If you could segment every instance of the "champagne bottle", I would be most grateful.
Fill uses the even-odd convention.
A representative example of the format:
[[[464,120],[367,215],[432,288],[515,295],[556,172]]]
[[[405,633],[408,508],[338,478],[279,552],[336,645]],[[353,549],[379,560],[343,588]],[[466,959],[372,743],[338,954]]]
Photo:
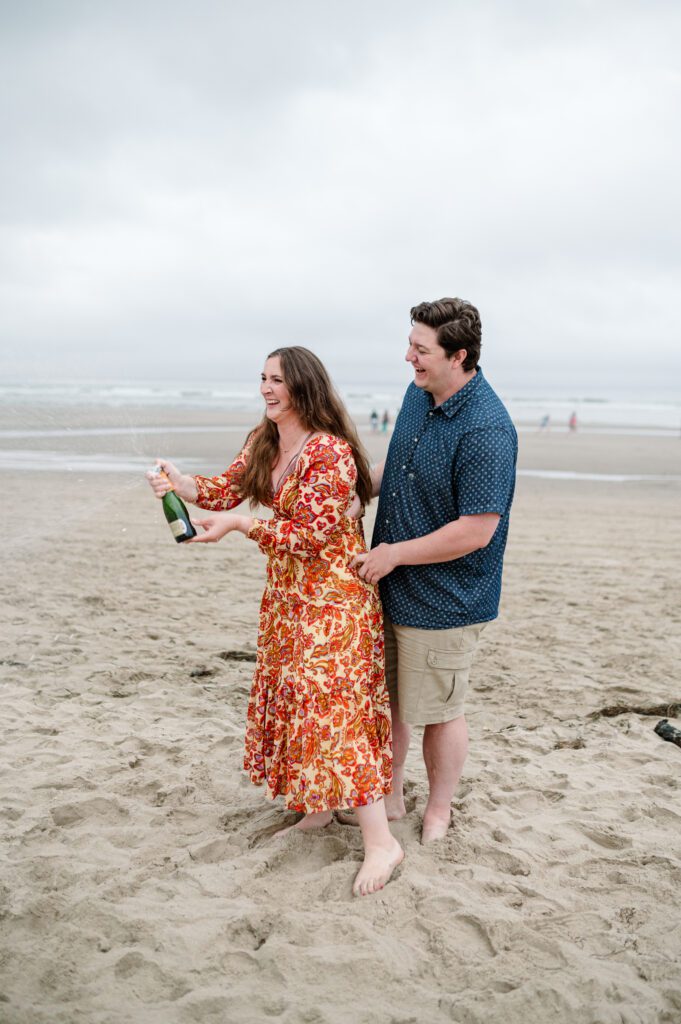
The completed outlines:
[[[171,531],[177,543],[181,543],[196,536],[197,531],[192,524],[185,504],[175,491],[167,475],[159,465],[154,471],[167,481],[172,489],[165,494],[162,499],[163,510]]]

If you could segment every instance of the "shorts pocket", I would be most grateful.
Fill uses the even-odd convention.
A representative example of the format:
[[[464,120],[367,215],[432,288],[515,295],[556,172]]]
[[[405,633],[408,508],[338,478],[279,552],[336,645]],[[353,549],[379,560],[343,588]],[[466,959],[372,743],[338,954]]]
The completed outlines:
[[[431,681],[432,693],[438,703],[443,706],[454,705],[464,699],[466,693],[474,650],[454,652],[430,649],[427,655],[428,675]]]

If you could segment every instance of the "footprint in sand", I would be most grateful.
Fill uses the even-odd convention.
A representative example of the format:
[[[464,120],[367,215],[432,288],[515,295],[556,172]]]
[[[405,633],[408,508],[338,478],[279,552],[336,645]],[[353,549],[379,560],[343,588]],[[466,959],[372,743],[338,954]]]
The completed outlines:
[[[554,744],[553,750],[566,749],[583,749],[586,745],[584,739],[580,736],[577,737],[557,740]]]
[[[57,826],[67,827],[86,820],[94,816],[104,816],[113,822],[128,817],[128,811],[115,801],[99,797],[96,797],[79,803],[69,803],[56,806],[51,811],[53,820]]]
[[[654,804],[645,808],[644,811],[637,814],[637,819],[643,814],[657,822],[665,822],[673,826],[681,822],[681,815],[676,811],[666,806],[659,804]],[[631,821],[636,819],[630,815],[626,819]]]
[[[460,950],[465,951],[465,960],[471,960],[488,959],[497,956],[498,951],[493,944],[486,926],[480,919],[472,915],[464,914],[455,915],[451,920]],[[432,928],[421,921],[419,927],[428,934],[432,941],[429,948],[443,959],[448,959],[450,954],[446,945],[441,942],[441,930],[439,926]]]
[[[229,945],[240,951],[255,952],[263,946],[273,931],[280,931],[279,924],[274,917],[266,913],[259,913],[255,912],[240,916],[234,920],[225,924],[224,933],[229,939]]]
[[[514,876],[530,876],[530,866],[522,860],[514,855],[506,851],[489,848],[479,860],[479,862],[500,872]]]
[[[210,750],[213,751],[224,749],[228,750],[236,746],[242,747],[243,743],[243,729],[235,727],[232,732],[224,732],[222,737],[211,745]]]
[[[566,793],[555,790],[545,789],[544,792],[544,796],[546,800],[552,803],[556,803],[561,801],[565,799]]]
[[[439,925],[455,918],[463,910],[463,900],[450,896],[437,896],[428,896],[417,901],[416,908],[419,920],[426,920],[430,923]]]
[[[86,595],[81,600],[88,608],[91,613],[100,613],[115,611],[115,606],[103,596],[99,595]]]
[[[203,665],[200,665],[190,671],[188,675],[192,678],[200,679],[205,678],[211,678],[217,674],[217,669]]]
[[[233,1008],[233,1001],[225,996],[201,996],[195,999],[189,998],[183,1002],[181,1021],[185,1024],[223,1024],[230,1019],[230,1014]]]
[[[143,1002],[157,1004],[168,999],[175,1001],[191,991],[191,985],[176,975],[165,972],[154,962],[146,959],[141,953],[131,952],[126,954],[117,961],[114,969],[115,979],[125,982],[127,988]]]
[[[493,980],[489,986],[493,991],[503,994],[507,994],[512,991],[520,987],[520,982],[511,982],[503,980]]]
[[[118,741],[117,740],[115,745],[120,748],[123,753],[134,753],[149,757],[156,755],[164,757],[175,754],[180,753],[183,749],[181,744],[176,742],[166,743],[148,740],[141,737],[128,736],[123,739]]]
[[[321,869],[335,864],[349,857],[355,858],[355,851],[349,850],[345,841],[332,835],[314,836],[289,834],[283,837],[271,840],[270,847],[272,852],[268,857],[268,864],[271,870],[283,870],[288,877],[300,877],[316,876]],[[304,854],[300,847],[304,843]]]
[[[152,800],[153,805],[157,807],[163,806],[173,808],[184,807],[186,804],[195,802],[194,795],[196,791],[196,787],[190,784],[181,784],[167,789],[158,789],[155,794]]]
[[[47,789],[56,790],[76,789],[81,790],[92,790],[97,788],[96,784],[80,776],[75,776],[74,778],[57,781],[52,780],[35,786],[34,789],[39,790]]]
[[[0,808],[0,818],[3,818],[9,821],[17,821],[25,814],[24,810],[11,806]]]
[[[256,651],[246,650],[228,650],[226,651],[218,652],[217,655],[221,660],[230,662],[255,662],[257,657]]]
[[[224,812],[218,820],[220,830],[233,836],[240,835],[247,837],[249,847],[256,846],[272,837],[276,832],[300,819],[301,815],[291,812],[283,814],[280,808],[267,808],[248,806],[243,808]]]
[[[197,863],[213,864],[233,858],[235,849],[235,844],[232,839],[216,838],[191,849],[189,851],[190,858]]]
[[[232,950],[225,953],[220,959],[219,963],[220,969],[224,977],[237,977],[241,978],[249,975],[256,974],[263,970],[262,964],[253,954],[242,951],[236,951]],[[230,1020],[227,1015],[220,1019],[220,1024]]]
[[[614,830],[606,826],[602,827],[578,825],[577,827],[588,839],[605,848],[615,850],[627,848],[632,846],[632,840],[628,837],[617,834]]]

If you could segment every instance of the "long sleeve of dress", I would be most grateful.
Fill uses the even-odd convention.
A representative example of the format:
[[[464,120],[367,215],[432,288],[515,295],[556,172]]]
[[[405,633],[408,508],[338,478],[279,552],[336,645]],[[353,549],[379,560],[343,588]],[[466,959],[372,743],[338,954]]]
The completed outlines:
[[[301,557],[315,556],[329,543],[354,497],[357,472],[351,449],[347,443],[331,437],[315,437],[301,453],[296,471],[298,478],[298,493],[290,513],[267,520],[255,519],[248,533],[249,538],[255,540],[264,553],[285,552]]]
[[[220,475],[213,477],[194,476],[197,489],[197,497],[194,503],[201,508],[214,511],[227,510],[233,508],[242,502],[243,498],[239,489],[240,481],[247,463],[247,456],[251,441],[247,441],[244,447],[229,467]]]

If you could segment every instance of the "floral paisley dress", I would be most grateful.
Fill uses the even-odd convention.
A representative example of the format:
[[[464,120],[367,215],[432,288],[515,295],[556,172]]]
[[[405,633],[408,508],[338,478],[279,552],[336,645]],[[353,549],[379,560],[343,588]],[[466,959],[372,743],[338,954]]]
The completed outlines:
[[[392,769],[389,703],[384,678],[382,615],[377,589],[363,581],[348,565],[354,556],[366,550],[361,523],[345,516],[355,492],[356,468],[349,444],[331,435],[318,433],[306,439],[292,471],[280,483],[272,499],[272,519],[254,519],[249,535],[268,557],[266,585],[260,611],[257,660],[247,717],[244,766],[254,784],[265,784],[269,798],[283,795],[288,808],[307,813],[370,804],[391,790]],[[224,474],[215,478],[195,477],[198,493],[196,504],[205,509],[224,510],[240,504],[239,480],[248,459],[249,442]]]

